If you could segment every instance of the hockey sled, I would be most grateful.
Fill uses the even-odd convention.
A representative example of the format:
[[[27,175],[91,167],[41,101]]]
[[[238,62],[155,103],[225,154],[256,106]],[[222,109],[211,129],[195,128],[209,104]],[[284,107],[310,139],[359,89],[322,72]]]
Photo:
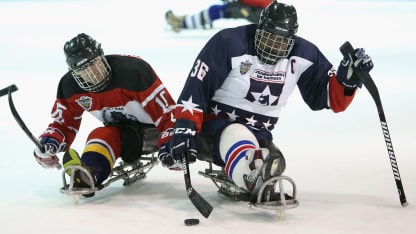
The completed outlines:
[[[126,186],[144,178],[151,169],[158,164],[158,158],[153,154],[147,156],[143,156],[138,160],[132,163],[126,163],[122,162],[117,166],[113,168],[109,177],[105,182],[98,186],[94,186],[93,178],[89,171],[84,168],[80,166],[68,166],[62,173],[63,186],[60,190],[61,193],[74,196],[85,195],[91,194],[104,188],[107,187],[114,182],[120,180],[124,180],[123,186]],[[88,188],[81,188],[73,186],[74,182],[74,175],[76,170],[80,170],[84,172],[88,177],[92,186]],[[71,177],[66,173],[71,170]],[[67,176],[69,178],[67,181]]]
[[[81,195],[87,197],[102,189],[119,180],[123,180],[123,186],[126,186],[146,177],[147,173],[155,166],[159,163],[157,156],[158,148],[156,144],[157,140],[158,134],[156,129],[146,129],[145,134],[145,138],[143,143],[142,154],[139,159],[131,163],[127,163],[120,161],[118,166],[113,168],[109,177],[103,183],[95,187],[93,178],[90,172],[81,166],[69,166],[63,170],[62,175],[63,186],[60,190],[61,194],[69,195],[74,202],[77,203]],[[74,175],[77,170],[80,170],[87,175],[91,185],[91,187],[82,188],[78,187],[74,187]]]
[[[237,186],[226,176],[224,168],[220,168],[219,170],[214,170],[212,162],[209,162],[209,167],[203,171],[199,171],[199,174],[207,178],[211,179],[218,189],[219,194],[236,201],[244,201],[248,202],[255,207],[272,210],[281,211],[297,207],[299,204],[296,198],[296,186],[294,181],[289,177],[281,175],[272,177],[263,183],[259,190],[257,198],[253,200],[250,193],[245,189]],[[262,201],[263,194],[265,190],[266,186],[272,184],[273,184],[274,190],[274,198],[266,202]]]

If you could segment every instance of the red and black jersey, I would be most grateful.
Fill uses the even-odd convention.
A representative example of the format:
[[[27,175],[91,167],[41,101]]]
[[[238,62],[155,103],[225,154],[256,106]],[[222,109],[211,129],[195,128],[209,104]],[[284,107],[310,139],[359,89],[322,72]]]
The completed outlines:
[[[116,55],[107,55],[106,58],[111,68],[111,80],[108,86],[103,90],[99,92],[87,92],[80,88],[73,77],[70,71],[63,76],[60,80],[57,93],[57,97],[51,112],[53,120],[48,127],[59,129],[65,136],[65,141],[68,148],[72,143],[79,129],[84,111],[89,112],[104,124],[124,121],[129,122],[134,121],[145,124],[154,124],[160,132],[172,127],[171,112],[175,108],[175,103],[170,94],[153,69],[148,63],[139,57]],[[169,139],[165,138],[162,143],[160,138],[158,144],[159,145],[163,143]]]

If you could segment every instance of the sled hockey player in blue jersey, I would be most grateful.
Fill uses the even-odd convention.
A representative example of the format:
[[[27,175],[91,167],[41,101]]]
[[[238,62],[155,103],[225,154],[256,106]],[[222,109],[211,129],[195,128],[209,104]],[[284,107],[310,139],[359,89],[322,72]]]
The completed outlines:
[[[282,175],[286,167],[284,155],[273,142],[272,131],[276,125],[282,109],[297,86],[305,103],[314,111],[328,109],[336,113],[344,111],[352,101],[357,88],[361,86],[361,82],[351,68],[361,71],[370,71],[373,67],[372,61],[362,48],[356,49],[354,53],[343,58],[337,70],[334,67],[314,44],[296,34],[298,30],[297,14],[294,6],[274,1],[263,10],[257,23],[221,30],[208,41],[196,58],[178,99],[174,115],[176,119],[170,143],[163,144],[159,151],[159,158],[163,165],[171,169],[181,169],[181,154],[187,153],[189,162],[195,162],[197,158],[222,167],[227,178],[237,186],[250,193],[252,201],[267,202],[277,198],[272,185],[263,185],[269,178]],[[259,200],[260,187],[265,188]]]

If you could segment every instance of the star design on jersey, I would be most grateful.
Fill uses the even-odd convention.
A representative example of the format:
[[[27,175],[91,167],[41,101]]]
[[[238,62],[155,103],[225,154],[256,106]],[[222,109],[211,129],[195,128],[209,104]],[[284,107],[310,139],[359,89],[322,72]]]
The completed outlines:
[[[253,113],[242,109],[238,109],[219,103],[212,103],[212,106],[210,108],[211,112],[208,114],[213,114],[217,116],[228,117],[229,120],[233,121],[237,121],[245,124],[249,127],[253,129],[258,129],[256,130],[262,129],[273,130],[274,126],[277,121],[277,117],[276,119],[270,116],[265,116],[260,113]],[[194,111],[197,110],[199,111],[201,109],[194,109]]]
[[[192,115],[194,114],[193,111],[198,109],[196,108],[198,105],[198,104],[193,103],[192,98],[192,97],[191,95],[187,101],[183,100],[181,101],[182,103],[182,105],[181,105],[183,108],[182,112],[189,111]]]
[[[235,114],[235,109],[233,109],[233,111],[231,113],[227,112],[227,114],[231,120],[234,120],[232,121],[236,120],[239,116]]]
[[[244,118],[247,120],[247,124],[253,126],[254,127],[256,122],[258,121],[254,119],[254,115],[253,115],[249,118]]]
[[[267,122],[263,122],[263,126],[264,125],[266,129],[270,129],[269,128],[272,124],[270,122],[270,118]]]
[[[256,101],[257,100],[260,104],[269,106],[270,105],[276,101],[279,97],[280,96],[275,96],[271,94],[269,86],[267,85],[264,90],[260,93],[255,92],[251,92]]]
[[[220,108],[219,110],[217,105],[213,108],[211,108],[215,115],[217,115],[221,112]]]

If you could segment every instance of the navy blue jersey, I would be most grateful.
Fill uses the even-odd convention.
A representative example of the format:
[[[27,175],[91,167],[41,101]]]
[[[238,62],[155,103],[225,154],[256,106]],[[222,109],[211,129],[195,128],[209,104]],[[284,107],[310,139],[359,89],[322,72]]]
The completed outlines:
[[[343,86],[336,81],[336,72],[331,64],[314,44],[300,37],[295,37],[295,44],[288,58],[279,60],[275,65],[262,64],[256,55],[254,40],[256,24],[251,24],[243,26],[221,30],[210,39],[200,52],[196,59],[178,100],[174,118],[185,118],[194,121],[199,131],[204,118],[226,118],[245,124],[255,130],[272,130],[277,122],[282,108],[286,105],[289,98],[297,85],[305,102],[312,110],[333,109],[337,112],[345,109],[351,101],[352,97],[343,96]],[[332,90],[337,94],[331,94],[330,86],[336,87]]]

